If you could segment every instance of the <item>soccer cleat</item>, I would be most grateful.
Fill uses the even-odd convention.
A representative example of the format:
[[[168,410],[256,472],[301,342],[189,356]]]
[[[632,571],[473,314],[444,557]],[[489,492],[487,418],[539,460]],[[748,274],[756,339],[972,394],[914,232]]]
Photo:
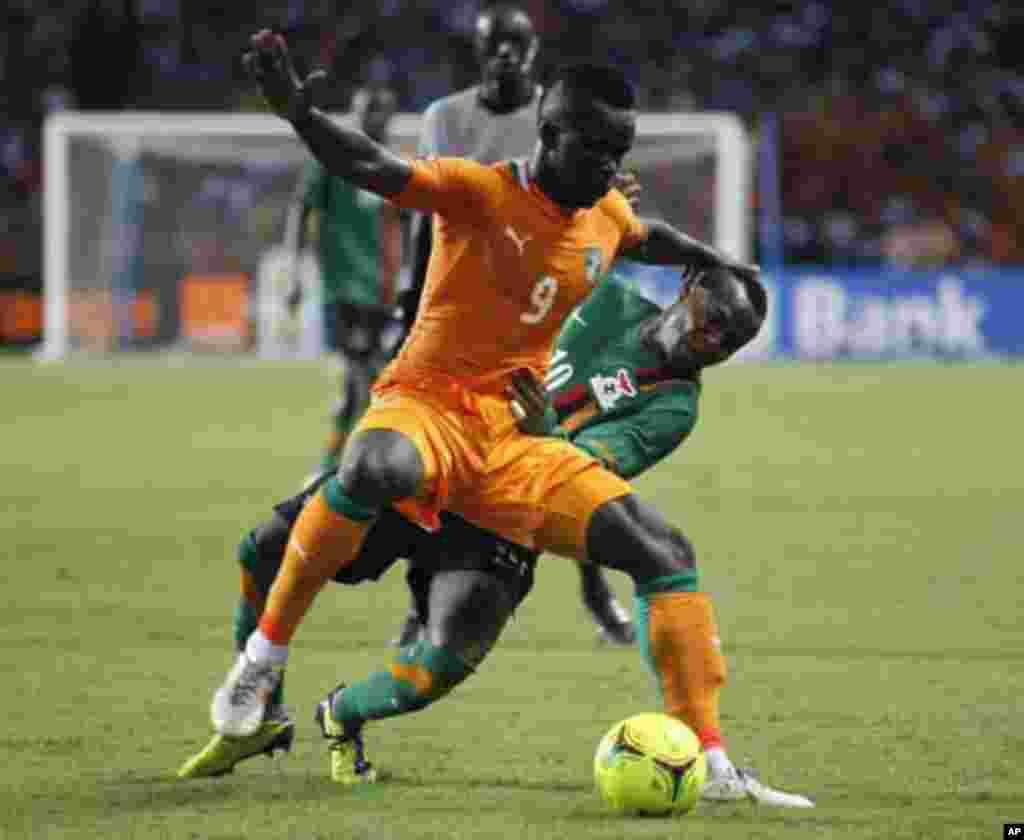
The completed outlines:
[[[276,707],[268,712],[268,717],[251,736],[233,737],[216,734],[203,750],[186,761],[178,771],[178,778],[218,777],[233,772],[235,765],[247,759],[263,754],[271,758],[276,750],[290,751],[294,737],[294,725],[282,707]]]
[[[617,646],[629,646],[635,643],[636,639],[635,629],[632,621],[625,621],[625,622],[606,625],[600,628],[597,635],[597,644],[600,646],[608,645]]]
[[[219,734],[235,738],[255,735],[266,718],[268,704],[283,675],[283,666],[252,662],[243,651],[215,695],[211,704],[211,717],[214,728]]]
[[[339,784],[352,785],[377,782],[377,772],[366,759],[361,731],[362,727],[348,728],[333,718],[332,709],[334,698],[345,688],[345,684],[340,684],[318,704],[315,715],[315,720],[329,744],[331,779]]]
[[[748,771],[732,768],[725,772],[709,776],[700,796],[704,801],[722,802],[746,800],[763,805],[787,808],[813,808],[814,804],[811,800],[801,795],[787,793],[770,788],[759,781]]]

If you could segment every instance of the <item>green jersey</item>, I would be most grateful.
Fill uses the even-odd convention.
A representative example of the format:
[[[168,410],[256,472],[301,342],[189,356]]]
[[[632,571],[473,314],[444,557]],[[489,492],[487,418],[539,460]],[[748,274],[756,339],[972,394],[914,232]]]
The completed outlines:
[[[571,314],[562,329],[547,373],[546,386],[562,427],[573,443],[601,461],[611,470],[624,478],[633,478],[672,452],[689,434],[696,423],[700,382],[679,379],[665,368],[658,354],[640,340],[640,324],[662,310],[642,295],[632,283],[614,272],[608,275],[586,301]]]
[[[322,301],[326,306],[341,301],[360,304],[381,303],[380,272],[381,239],[380,228],[380,212],[384,200],[380,196],[357,188],[342,179],[330,176],[317,162],[313,161],[306,166],[303,177],[303,201],[306,208],[319,212],[319,254],[322,279]]]

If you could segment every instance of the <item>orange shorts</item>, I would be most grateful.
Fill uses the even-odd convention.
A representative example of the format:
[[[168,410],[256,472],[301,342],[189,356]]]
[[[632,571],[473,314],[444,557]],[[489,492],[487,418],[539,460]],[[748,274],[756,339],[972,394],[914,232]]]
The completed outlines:
[[[400,500],[394,507],[424,527],[434,531],[439,526],[438,513],[443,508],[525,547],[550,551],[584,560],[585,531],[593,510],[606,502],[632,492],[632,487],[593,458],[564,440],[529,436],[519,432],[505,396],[476,393],[454,385],[413,387],[404,384],[390,386],[376,393],[366,413],[353,431],[353,437],[366,429],[383,428],[398,431],[410,438],[418,449],[425,468],[425,479],[418,497]]]

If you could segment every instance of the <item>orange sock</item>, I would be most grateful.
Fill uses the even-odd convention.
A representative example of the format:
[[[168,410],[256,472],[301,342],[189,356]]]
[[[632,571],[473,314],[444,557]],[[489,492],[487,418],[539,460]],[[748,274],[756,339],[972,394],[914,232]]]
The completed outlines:
[[[648,651],[658,679],[666,712],[682,720],[696,733],[705,749],[721,745],[719,706],[719,694],[726,677],[726,665],[720,650],[720,642],[712,604],[708,594],[700,592],[664,592],[647,596]]]
[[[292,529],[282,565],[268,595],[265,609],[260,619],[259,628],[265,637],[274,644],[287,645],[321,588],[341,568],[350,564],[357,555],[372,521],[355,521],[330,509],[321,490],[307,502]]]

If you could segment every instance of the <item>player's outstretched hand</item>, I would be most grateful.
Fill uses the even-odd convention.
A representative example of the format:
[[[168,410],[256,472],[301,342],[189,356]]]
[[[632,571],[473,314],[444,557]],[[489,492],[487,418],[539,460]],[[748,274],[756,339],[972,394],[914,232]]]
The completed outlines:
[[[613,182],[613,187],[619,190],[624,195],[634,211],[638,209],[640,195],[642,191],[641,185],[635,173],[629,170],[621,170],[615,174]]]
[[[264,29],[252,36],[250,40],[250,49],[243,57],[243,63],[247,71],[259,85],[268,105],[278,116],[293,122],[300,120],[307,114],[312,104],[312,94],[315,83],[326,75],[323,71],[315,71],[302,82],[297,75],[284,38],[280,34]]]
[[[518,428],[526,434],[537,436],[546,436],[551,434],[557,422],[557,418],[544,389],[529,369],[521,368],[512,373],[506,391],[512,412],[516,419]]]

